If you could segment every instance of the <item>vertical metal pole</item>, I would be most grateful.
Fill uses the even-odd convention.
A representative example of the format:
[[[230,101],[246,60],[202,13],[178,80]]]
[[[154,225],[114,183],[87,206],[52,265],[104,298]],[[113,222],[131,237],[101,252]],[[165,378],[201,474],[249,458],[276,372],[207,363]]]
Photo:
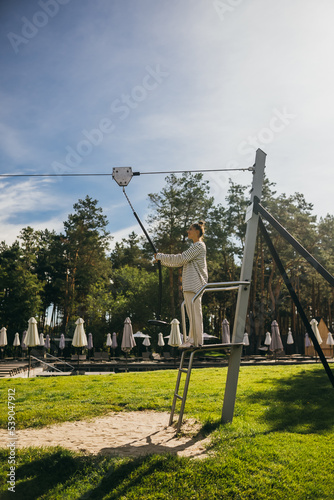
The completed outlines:
[[[254,168],[254,174],[251,193],[251,203],[246,218],[247,222],[244,251],[242,266],[241,270],[240,281],[251,281],[258,225],[258,215],[254,213],[253,209],[255,196],[261,200],[262,191],[264,176],[266,154],[261,149],[257,149]],[[240,364],[242,348],[238,347],[232,347],[229,362],[222,413],[222,422],[231,422],[233,418]],[[242,342],[245,329],[246,319],[250,290],[249,286],[245,287],[241,286],[239,288],[236,309],[235,319],[232,337],[232,343]]]

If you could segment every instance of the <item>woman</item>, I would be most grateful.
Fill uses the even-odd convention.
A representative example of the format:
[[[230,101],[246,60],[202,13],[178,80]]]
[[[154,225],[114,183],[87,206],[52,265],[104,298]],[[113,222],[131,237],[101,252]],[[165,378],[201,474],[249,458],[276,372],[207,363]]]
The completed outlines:
[[[197,223],[192,224],[188,230],[188,238],[194,242],[187,250],[180,254],[167,254],[159,253],[155,254],[155,259],[160,260],[162,265],[169,267],[183,267],[182,276],[182,286],[186,308],[189,319],[189,335],[188,342],[183,344],[181,347],[189,347],[192,345],[198,346],[203,344],[203,325],[201,301],[201,297],[196,300],[194,304],[194,309],[192,312],[192,300],[194,296],[207,282],[208,278],[206,258],[206,246],[203,240],[204,232],[204,222],[200,221]]]

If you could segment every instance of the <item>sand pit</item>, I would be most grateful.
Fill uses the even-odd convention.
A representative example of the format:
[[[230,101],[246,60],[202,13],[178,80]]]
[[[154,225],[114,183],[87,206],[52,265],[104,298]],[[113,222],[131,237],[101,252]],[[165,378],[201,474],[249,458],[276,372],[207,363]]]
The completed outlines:
[[[188,419],[183,423],[181,435],[176,436],[175,427],[168,427],[169,413],[147,412],[127,412],[113,413],[106,416],[83,421],[67,422],[38,429],[29,429],[17,430],[17,447],[40,446],[61,446],[72,450],[95,454],[107,454],[125,457],[133,457],[155,453],[169,453],[196,458],[205,458],[207,454],[206,446],[210,441],[209,437],[205,439],[197,434],[201,426],[193,420]],[[8,440],[8,434],[6,430],[0,430],[0,442],[5,444]]]

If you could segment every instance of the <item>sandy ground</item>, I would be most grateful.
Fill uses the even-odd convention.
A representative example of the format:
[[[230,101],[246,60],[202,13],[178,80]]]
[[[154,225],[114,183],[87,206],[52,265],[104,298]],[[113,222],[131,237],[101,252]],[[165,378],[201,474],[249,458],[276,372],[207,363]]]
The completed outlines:
[[[141,412],[131,412],[113,413],[106,416],[83,421],[70,422],[44,427],[40,429],[32,429],[16,430],[16,436],[17,440],[16,444],[17,448],[32,446],[61,446],[72,450],[95,454],[109,454],[121,456],[139,456],[154,453],[162,454],[167,452],[183,456],[198,458],[206,458],[207,454],[206,445],[210,442],[209,438],[203,439],[198,433],[200,425],[193,420],[187,420],[183,423],[180,435],[176,436],[175,426],[168,427],[169,413]],[[0,429],[0,440],[1,446],[5,446],[9,440],[8,431]]]

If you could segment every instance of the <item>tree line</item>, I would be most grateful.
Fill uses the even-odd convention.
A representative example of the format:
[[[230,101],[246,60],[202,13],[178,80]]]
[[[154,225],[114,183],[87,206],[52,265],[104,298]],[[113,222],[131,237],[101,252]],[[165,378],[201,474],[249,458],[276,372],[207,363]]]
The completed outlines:
[[[64,223],[64,231],[35,230],[29,226],[22,230],[17,240],[11,246],[2,241],[0,248],[0,323],[7,328],[10,344],[16,331],[21,332],[26,329],[28,320],[32,315],[39,321],[39,331],[55,336],[62,332],[71,336],[78,316],[85,320],[85,327],[93,333],[95,345],[102,347],[108,332],[121,332],[125,318],[130,317],[135,331],[140,330],[154,336],[154,327],[149,327],[147,321],[154,318],[158,309],[158,275],[151,248],[139,231],[130,234],[111,249],[112,235],[107,231],[108,221],[97,201],[87,196],[74,204],[73,211]],[[245,214],[249,201],[249,188],[231,181],[224,204],[215,204],[209,184],[200,173],[192,174],[186,173],[181,176],[170,175],[166,177],[164,186],[160,192],[149,194],[148,229],[157,248],[164,253],[180,253],[188,247],[186,231],[190,224],[201,219],[206,220],[206,242],[210,282],[239,280],[245,233]],[[260,233],[258,232],[247,322],[251,344],[250,351],[256,352],[273,320],[277,319],[283,336],[291,328],[302,353],[304,330],[293,304]],[[330,273],[334,275],[334,216],[329,214],[318,219],[312,207],[299,192],[289,196],[275,193],[275,184],[265,179],[262,203],[280,222]],[[272,228],[267,228],[309,318],[322,316],[329,328],[334,324],[334,290]],[[220,338],[222,319],[227,318],[232,327],[236,302],[236,293],[217,292],[203,295],[204,331]],[[181,289],[181,269],[163,268],[162,319],[170,321],[175,317],[180,319]]]

